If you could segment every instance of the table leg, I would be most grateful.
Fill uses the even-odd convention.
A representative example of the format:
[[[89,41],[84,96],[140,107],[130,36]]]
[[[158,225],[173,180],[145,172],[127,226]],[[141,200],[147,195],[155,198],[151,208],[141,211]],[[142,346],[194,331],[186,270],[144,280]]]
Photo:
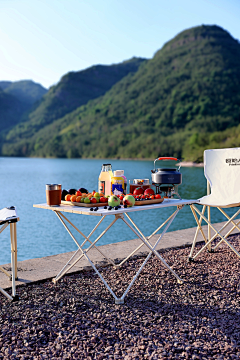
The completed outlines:
[[[151,236],[147,238],[142,234],[140,230],[127,213],[125,214],[130,221],[134,226],[134,227],[125,219],[123,213],[116,214],[114,219],[94,242],[91,242],[89,238],[95,230],[96,227],[93,229],[88,237],[86,236],[74,225],[64,216],[56,211],[55,211],[57,215],[67,231],[74,241],[78,247],[78,249],[60,272],[53,281],[55,282],[59,280],[63,275],[83,257],[87,260],[114,298],[116,304],[120,304],[124,303],[124,299],[125,297],[136,280],[152,254],[156,255],[157,257],[168,270],[177,278],[177,282],[181,284],[183,283],[183,281],[166,262],[156,250],[156,248],[162,238],[175,218],[177,214],[182,207],[178,207],[176,211],[160,226],[155,230]],[[99,250],[95,245],[96,243],[109,229],[118,219],[122,219],[126,224],[137,236],[143,243],[142,245],[146,245],[150,251],[148,255],[134,277],[124,293],[120,298],[117,297],[106,281],[100,273],[87,254],[88,251],[93,247]],[[85,239],[85,240],[81,246],[64,221],[64,219],[70,223]],[[166,226],[164,230],[157,240],[153,247],[149,241],[152,236],[156,234],[156,232],[164,226],[165,224]],[[81,254],[68,268],[69,264],[80,250]],[[85,250],[83,249],[83,245],[88,241],[90,242],[90,246]],[[115,266],[116,266],[114,262],[110,262]],[[101,251],[99,252],[106,257]],[[137,250],[133,251],[136,252]]]
[[[162,223],[151,235],[147,237],[148,243],[150,239],[163,227],[168,223],[173,216],[175,214],[172,214],[169,218]],[[142,247],[144,246],[144,243],[143,243],[139,245],[128,257],[123,260],[120,264],[116,265],[116,267],[119,267],[124,263]],[[132,222],[131,218],[129,216],[130,221]],[[133,225],[135,226],[134,222]]]
[[[5,296],[11,301],[14,299],[4,290],[0,287],[0,292]]]
[[[115,218],[112,222],[97,238],[94,242],[91,242],[88,237],[87,237],[78,229],[65,217],[64,218],[82,235],[86,240],[86,241],[85,240],[81,246],[79,243],[73,235],[70,230],[61,217],[57,212],[57,215],[64,226],[78,247],[79,248],[64,267],[55,278],[53,281],[55,283],[68,271],[79,261],[80,261],[83,256],[85,256],[84,254],[88,252],[93,246],[113,265],[115,266],[114,262],[101,252],[95,245],[99,240],[108,230],[117,220],[117,218]],[[79,251],[83,252],[82,253],[79,258],[78,258],[67,268],[70,262]],[[87,240],[88,241],[90,242],[90,246],[84,252],[82,248],[83,247]],[[102,220],[101,220],[94,229],[94,230],[98,227]],[[92,235],[93,231],[89,234]]]
[[[12,274],[9,274],[6,270],[1,267],[0,266],[0,270],[6,274],[12,282],[12,296],[9,295],[6,291],[1,288],[0,287],[0,292],[10,300],[15,301],[19,299],[18,295],[16,295],[16,286],[15,281],[17,278],[17,240],[16,227],[16,223],[14,222],[8,222],[3,225],[0,231],[0,234],[10,223],[10,233],[11,253],[11,262]]]
[[[137,224],[134,224],[136,228],[142,236],[139,236],[138,232],[124,219],[123,220],[132,231],[137,235],[139,239],[143,241],[146,246],[151,250],[149,254],[150,256],[153,252],[157,257],[172,274],[177,278],[177,282],[182,285],[183,281],[174,271],[166,262],[155,249],[161,239],[167,231],[179,211],[179,209],[173,213],[169,222],[157,241],[156,242],[154,246],[153,246],[149,243],[147,239],[140,231],[136,225]],[[130,218],[128,214],[125,215],[130,219],[133,224],[133,222],[131,218]]]
[[[14,271],[12,268],[12,274],[16,281],[18,277],[17,274],[17,228],[16,223],[10,223],[10,227],[11,245],[11,249],[13,253]]]
[[[0,271],[1,271],[6,275],[8,276],[11,281],[12,275],[2,267],[0,265]],[[7,221],[4,225],[3,224],[0,230],[0,233],[4,231],[9,224]]]

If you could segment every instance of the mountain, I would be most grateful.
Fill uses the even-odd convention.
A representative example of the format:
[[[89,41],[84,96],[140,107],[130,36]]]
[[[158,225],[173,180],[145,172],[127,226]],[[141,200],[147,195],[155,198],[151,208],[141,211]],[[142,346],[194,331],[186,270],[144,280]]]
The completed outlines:
[[[44,87],[29,80],[22,81],[13,82],[9,81],[0,81],[0,131],[6,130],[19,123],[24,113],[31,108],[33,104],[41,98],[47,91]]]
[[[7,81],[0,81],[0,88],[3,89],[6,94],[10,94],[14,96],[19,100],[27,105],[31,106],[32,105],[37,101],[41,99],[43,95],[47,93],[47,89],[45,88],[40,84],[35,83],[31,80],[24,80],[20,81],[13,82]]]
[[[47,93],[42,98],[40,102],[35,104],[34,108],[23,117],[24,124],[20,124],[18,129],[16,131],[21,133],[21,138],[24,137],[32,136],[40,129],[76,109],[90,100],[101,96],[117,82],[130,73],[137,71],[140,65],[146,61],[146,59],[138,58],[132,58],[130,60],[117,64],[107,66],[103,65],[96,65],[82,71],[74,72],[70,72],[62,77],[61,81],[56,85],[51,87]]]
[[[0,129],[2,130],[10,128],[17,124],[22,115],[26,109],[25,105],[19,100],[16,97],[6,93],[0,88]]]
[[[4,90],[12,84],[12,82],[10,81],[0,81],[0,86],[1,90]]]
[[[240,88],[240,44],[226,31],[217,25],[204,25],[183,31],[163,46],[150,60],[143,62],[136,72],[131,72],[113,85],[105,94],[72,111],[60,112],[51,117],[44,118],[38,108],[30,114],[27,122],[12,129],[8,134],[2,147],[2,155],[29,156],[78,157],[155,158],[159,156],[170,155],[184,158],[188,160],[201,161],[204,148],[215,147],[240,146],[240,140]]]

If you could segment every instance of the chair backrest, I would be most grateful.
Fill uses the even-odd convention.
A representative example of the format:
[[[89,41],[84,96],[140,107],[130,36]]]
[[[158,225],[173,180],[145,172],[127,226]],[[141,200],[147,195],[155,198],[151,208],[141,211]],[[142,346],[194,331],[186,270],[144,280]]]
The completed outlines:
[[[224,149],[213,149],[204,151],[204,172],[205,176],[209,182],[211,187],[211,196],[216,199],[219,203],[224,203],[225,205],[229,205],[233,204],[240,203],[240,148],[228,148]]]

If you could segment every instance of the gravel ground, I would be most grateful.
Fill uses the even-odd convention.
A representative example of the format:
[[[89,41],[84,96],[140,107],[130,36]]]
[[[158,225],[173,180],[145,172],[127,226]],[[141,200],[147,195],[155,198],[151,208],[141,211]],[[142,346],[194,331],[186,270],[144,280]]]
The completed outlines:
[[[240,283],[239,279],[240,261],[233,252],[229,251],[226,245],[222,245],[217,253],[200,255],[195,263],[186,263],[190,248],[172,249],[164,252],[163,256],[182,278],[186,280],[183,285],[178,285],[174,277],[153,256],[126,298],[124,305],[115,305],[115,301],[92,270],[64,277],[56,286],[51,281],[19,287],[17,291],[20,297],[20,302],[11,303],[0,294],[0,359],[152,359],[240,359]],[[114,270],[110,267],[101,268],[101,273],[120,295],[126,287],[126,280],[130,279],[144,259],[135,257],[120,269]],[[231,236],[232,243],[240,251],[240,235]]]

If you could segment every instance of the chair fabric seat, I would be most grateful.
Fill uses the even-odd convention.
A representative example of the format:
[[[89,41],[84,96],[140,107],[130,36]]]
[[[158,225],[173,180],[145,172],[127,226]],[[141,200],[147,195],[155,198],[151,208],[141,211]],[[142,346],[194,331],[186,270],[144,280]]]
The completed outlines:
[[[212,207],[219,207],[224,208],[235,207],[240,206],[240,202],[237,202],[235,196],[232,196],[232,198],[224,198],[217,196],[215,194],[211,194],[198,199],[200,205],[204,205]]]

